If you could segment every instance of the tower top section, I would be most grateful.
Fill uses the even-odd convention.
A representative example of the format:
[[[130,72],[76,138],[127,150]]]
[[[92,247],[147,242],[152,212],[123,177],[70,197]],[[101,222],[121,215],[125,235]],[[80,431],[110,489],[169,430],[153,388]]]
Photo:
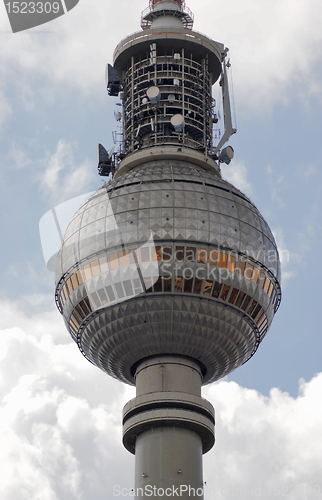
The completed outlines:
[[[185,0],[150,0],[149,7],[142,12],[141,21],[141,27],[144,29],[159,27],[181,27],[192,30],[194,18],[192,13],[189,8],[186,7]]]
[[[232,124],[229,94],[228,70],[230,63],[228,48],[206,36],[193,30],[193,13],[186,7],[185,0],[150,0],[148,8],[142,13],[141,22],[142,30],[124,38],[117,46],[114,52],[113,65],[108,64],[106,73],[107,89],[110,96],[119,98],[120,102],[116,103],[119,107],[115,113],[118,128],[113,137],[115,145],[112,153],[105,152],[99,162],[99,175],[120,175],[152,159],[188,158],[195,164],[220,175],[220,162],[229,163],[233,156],[233,148],[221,150],[223,146],[236,130]],[[218,107],[212,93],[212,87],[218,81],[220,86],[222,95],[222,112]],[[222,114],[223,121],[217,127]]]

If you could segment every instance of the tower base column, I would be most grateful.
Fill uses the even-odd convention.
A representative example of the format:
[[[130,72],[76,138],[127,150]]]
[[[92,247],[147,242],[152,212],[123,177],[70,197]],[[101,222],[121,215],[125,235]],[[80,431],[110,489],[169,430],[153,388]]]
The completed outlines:
[[[125,447],[135,455],[135,486],[136,498],[179,497],[183,499],[203,498],[202,454],[210,450],[214,443],[214,410],[211,404],[201,397],[202,372],[199,363],[186,357],[168,355],[149,358],[138,365],[135,376],[137,392],[137,397],[129,402],[123,409],[123,442]]]

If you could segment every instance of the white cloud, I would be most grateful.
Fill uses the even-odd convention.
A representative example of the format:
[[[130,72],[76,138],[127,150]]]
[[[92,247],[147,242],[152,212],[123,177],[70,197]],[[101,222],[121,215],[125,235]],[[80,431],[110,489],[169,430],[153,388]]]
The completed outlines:
[[[230,166],[222,168],[223,172],[223,178],[227,180],[239,189],[248,196],[251,196],[253,189],[251,183],[247,179],[248,172],[247,168],[243,162],[233,161]]]
[[[283,285],[288,280],[295,277],[297,273],[292,270],[287,269],[290,263],[298,262],[299,258],[300,259],[298,255],[294,253],[289,251],[287,245],[285,241],[284,231],[283,227],[279,226],[272,230],[279,252],[279,256],[281,264],[282,277]]]
[[[216,409],[217,442],[214,449],[205,458],[205,479],[207,483],[207,498],[215,497],[232,499],[236,497],[248,498],[258,496],[264,500],[274,497],[285,497],[291,499],[305,498],[302,491],[310,492],[307,496],[312,495],[314,486],[321,487],[319,469],[322,456],[322,450],[319,445],[320,423],[322,412],[322,404],[320,396],[322,389],[322,374],[318,374],[310,382],[300,381],[299,394],[297,398],[293,398],[276,388],[271,389],[269,397],[262,396],[259,392],[241,387],[234,382],[224,382],[208,387],[204,395],[212,401]]]
[[[204,1],[190,0],[188,5],[195,15],[195,28],[212,38],[229,46],[231,50],[237,103],[240,109],[267,115],[275,104],[284,105],[296,100],[306,104],[309,97],[321,98],[322,91],[319,73],[322,57],[320,47],[322,39],[321,25],[322,19],[322,6],[320,0],[273,0],[268,2],[263,0],[232,0]],[[129,0],[116,3],[109,0],[83,0],[72,11],[45,26],[52,33],[41,33],[42,27],[23,34],[8,35],[4,37],[0,59],[4,68],[11,69],[11,77],[17,80],[15,73],[44,75],[52,82],[67,84],[87,92],[96,91],[104,85],[104,73],[106,62],[112,63],[113,50],[123,37],[140,29],[140,13],[148,4],[147,0],[142,0],[134,3]],[[31,106],[29,93],[24,101]]]
[[[47,302],[39,296],[33,298],[43,312],[26,313],[31,297],[22,303],[0,303],[1,328],[0,337],[1,371],[0,387],[2,403],[0,409],[1,444],[0,453],[0,487],[2,500],[39,500],[105,500],[112,497],[114,484],[131,489],[134,479],[134,457],[123,448],[121,440],[121,408],[134,394],[133,389],[110,378],[85,360],[69,337],[57,313],[39,305]],[[268,397],[232,382],[223,381],[204,388],[204,394],[216,407],[216,445],[204,458],[207,498],[217,497],[233,500],[236,496],[250,498],[255,487],[260,488],[262,500],[270,500],[270,492],[287,491],[286,498],[301,500],[301,485],[308,489],[320,484],[320,465],[322,454],[319,439],[322,404],[322,373],[307,382],[301,380],[298,398],[293,398],[277,389],[272,389]]]
[[[270,189],[271,199],[277,206],[281,209],[285,208],[285,203],[286,193],[288,188],[288,184],[285,180],[284,176],[276,172],[274,168],[269,164],[266,169],[268,177],[268,184]]]
[[[0,89],[0,107],[1,111],[0,116],[0,129],[2,128],[6,121],[12,113],[12,109],[8,99],[7,98],[4,91]]]
[[[321,83],[318,69],[321,65],[322,54],[320,49],[322,34],[320,28],[322,17],[322,6],[320,0],[274,0],[270,1],[248,0],[241,2],[237,0],[211,2],[207,1],[199,2],[193,0],[188,3],[195,13],[196,29],[206,33],[213,38],[226,44],[231,50],[236,93],[236,100],[241,108],[267,115],[275,104],[287,104],[295,99],[300,99],[304,105],[312,95],[321,99]]]
[[[106,499],[106,491],[111,491],[114,482],[123,480],[119,465],[122,461],[130,471],[132,458],[121,446],[121,410],[125,402],[133,396],[133,389],[124,386],[105,375],[85,360],[71,340],[57,312],[52,311],[29,315],[23,312],[29,302],[21,304],[8,302],[0,304],[1,320],[0,347],[1,359],[1,370],[0,387],[2,403],[0,409],[1,446],[0,457],[2,465],[0,472],[1,499],[37,500]],[[129,488],[133,480],[131,472]]]
[[[31,164],[32,162],[27,156],[25,152],[14,143],[13,143],[10,150],[8,154],[9,158],[14,162],[10,164],[11,168],[20,170]]]
[[[76,145],[68,142],[61,138],[54,153],[47,153],[45,158],[42,160],[43,170],[39,179],[41,190],[47,196],[49,195],[54,202],[57,203],[67,200],[71,197],[74,197],[86,190],[88,191],[88,187],[93,180],[96,179],[95,170],[91,161],[86,159],[79,166],[76,162],[74,153]]]

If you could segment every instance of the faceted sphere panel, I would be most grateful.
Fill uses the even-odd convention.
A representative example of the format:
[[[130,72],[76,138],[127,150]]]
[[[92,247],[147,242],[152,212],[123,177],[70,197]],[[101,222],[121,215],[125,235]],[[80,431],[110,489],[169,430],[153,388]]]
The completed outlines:
[[[131,369],[136,362],[147,356],[164,353],[181,354],[195,358],[204,366],[206,383],[222,377],[247,360],[255,351],[267,331],[280,302],[280,264],[275,240],[266,222],[248,198],[218,175],[186,162],[170,161],[147,163],[107,183],[87,200],[75,215],[67,229],[57,262],[56,277],[56,302],[74,339],[85,356],[96,365],[113,376],[132,383]]]
[[[90,361],[108,373],[127,383],[133,383],[133,367],[140,359],[160,353],[183,355],[199,360],[204,368],[204,384],[214,381],[226,375],[248,359],[256,344],[256,336],[252,325],[245,315],[232,314],[231,309],[223,304],[216,303],[216,311],[215,315],[213,301],[192,297],[175,297],[162,295],[139,297],[100,311],[86,321],[82,333],[82,348]]]

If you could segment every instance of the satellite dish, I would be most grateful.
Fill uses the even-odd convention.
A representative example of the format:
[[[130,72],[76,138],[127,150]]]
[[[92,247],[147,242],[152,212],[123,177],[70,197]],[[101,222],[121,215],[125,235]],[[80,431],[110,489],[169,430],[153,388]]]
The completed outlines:
[[[171,103],[175,101],[176,99],[174,94],[169,94],[168,97],[168,101]]]
[[[109,158],[111,158],[115,150],[115,146],[114,145],[110,151],[109,156]]]
[[[142,100],[142,104],[144,104],[144,105],[148,103],[148,100],[145,96]]]
[[[161,97],[161,93],[159,88],[156,86],[151,86],[147,91],[147,96],[149,99],[151,103],[151,104],[156,105],[159,103]]]
[[[179,114],[175,114],[177,115],[173,115],[171,119],[171,123],[174,128],[176,132],[180,133],[183,132],[185,124],[184,118],[183,115]]]
[[[219,156],[219,161],[228,165],[229,165],[234,156],[234,149],[230,146],[228,146],[222,150]]]

